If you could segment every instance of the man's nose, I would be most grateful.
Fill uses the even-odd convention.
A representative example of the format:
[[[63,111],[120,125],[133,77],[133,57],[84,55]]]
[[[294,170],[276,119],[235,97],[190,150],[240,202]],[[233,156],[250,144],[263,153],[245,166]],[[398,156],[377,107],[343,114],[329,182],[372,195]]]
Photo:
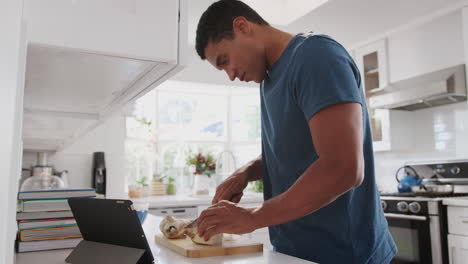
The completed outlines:
[[[225,70],[228,76],[231,81],[234,81],[236,77],[236,71],[231,69],[227,69]]]

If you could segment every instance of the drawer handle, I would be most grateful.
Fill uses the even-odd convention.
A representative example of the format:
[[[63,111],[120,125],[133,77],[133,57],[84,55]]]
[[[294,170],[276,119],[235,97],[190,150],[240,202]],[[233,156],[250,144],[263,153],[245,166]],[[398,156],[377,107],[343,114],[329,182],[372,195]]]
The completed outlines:
[[[462,223],[468,224],[468,220],[462,220]]]

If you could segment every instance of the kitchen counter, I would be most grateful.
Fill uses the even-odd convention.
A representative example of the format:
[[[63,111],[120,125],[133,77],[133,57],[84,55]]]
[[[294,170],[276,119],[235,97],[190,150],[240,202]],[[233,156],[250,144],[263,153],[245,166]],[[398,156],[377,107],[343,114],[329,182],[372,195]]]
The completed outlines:
[[[167,195],[165,196],[152,196],[145,198],[131,199],[132,201],[137,202],[145,201],[149,203],[149,208],[156,208],[179,207],[195,206],[206,205],[211,205],[213,195]],[[263,193],[245,193],[241,200],[241,204],[244,203],[263,203]]]
[[[444,198],[443,200],[443,204],[446,205],[455,206],[459,206],[468,207],[468,196],[465,196],[461,197],[456,197]]]
[[[149,215],[148,216],[143,225],[152,252],[155,259],[155,263],[162,264],[249,264],[282,264],[286,263],[291,264],[299,264],[314,263],[309,261],[304,260],[280,253],[272,251],[271,245],[264,245],[264,251],[258,253],[240,254],[236,255],[201,258],[190,258],[184,257],[166,248],[162,247],[155,243],[154,238],[155,234],[159,232],[159,221],[163,218]],[[16,254],[16,264],[65,264],[65,259],[72,250],[70,249],[65,250],[55,250],[38,252],[20,253]]]

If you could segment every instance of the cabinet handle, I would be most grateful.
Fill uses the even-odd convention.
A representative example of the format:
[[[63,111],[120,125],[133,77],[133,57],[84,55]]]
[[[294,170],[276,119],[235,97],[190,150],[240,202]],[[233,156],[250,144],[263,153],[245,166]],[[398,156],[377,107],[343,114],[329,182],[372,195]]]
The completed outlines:
[[[462,223],[468,224],[468,220],[462,220]]]

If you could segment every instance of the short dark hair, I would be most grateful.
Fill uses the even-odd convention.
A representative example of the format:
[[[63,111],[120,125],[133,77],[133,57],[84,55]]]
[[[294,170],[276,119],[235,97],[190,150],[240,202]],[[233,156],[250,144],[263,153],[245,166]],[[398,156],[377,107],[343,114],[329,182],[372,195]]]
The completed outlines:
[[[246,18],[249,21],[261,25],[270,25],[258,13],[246,4],[237,0],[220,0],[210,5],[206,11],[202,15],[199,21],[196,33],[196,49],[198,54],[202,60],[206,59],[205,53],[205,49],[209,41],[218,42],[224,39],[234,39],[233,27],[232,23],[234,19],[241,16]]]

